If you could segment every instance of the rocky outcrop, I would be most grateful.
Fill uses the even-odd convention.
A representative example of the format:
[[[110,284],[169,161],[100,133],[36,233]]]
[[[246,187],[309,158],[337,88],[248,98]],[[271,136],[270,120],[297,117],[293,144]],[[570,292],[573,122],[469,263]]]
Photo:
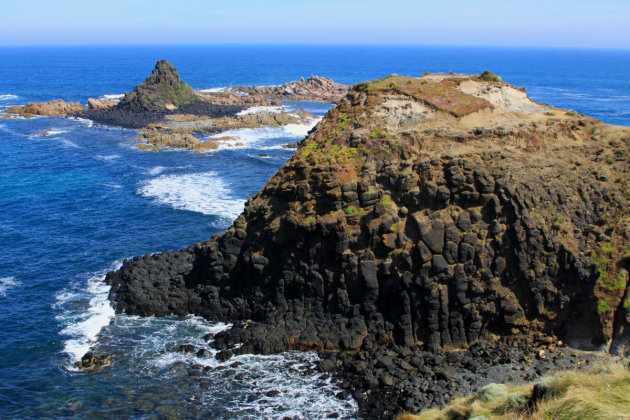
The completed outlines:
[[[472,348],[477,342],[504,337],[515,347],[536,337],[557,337],[567,343],[625,353],[630,337],[630,296],[628,281],[630,235],[628,202],[630,130],[533,102],[523,92],[503,82],[464,76],[428,75],[421,78],[395,76],[356,85],[301,142],[295,154],[246,205],[230,230],[182,251],[136,257],[105,278],[112,286],[110,297],[117,311],[140,315],[198,314],[210,319],[235,322],[231,330],[217,334],[213,345],[221,351],[272,353],[290,349],[358,352],[358,358],[388,348],[409,364],[416,348],[436,351]]]
[[[307,79],[301,78],[299,80],[288,82],[278,86],[255,86],[251,87],[243,86],[235,88],[233,90],[253,95],[258,94],[269,97],[288,100],[305,101],[317,101],[338,102],[348,93],[350,86],[337,83],[331,79],[318,76],[311,76]]]
[[[264,110],[231,117],[211,118],[187,114],[166,114],[160,124],[152,124],[146,127],[137,139],[139,149],[156,151],[166,147],[189,149],[201,152],[217,149],[221,144],[227,147],[243,145],[230,136],[219,137],[212,137],[202,141],[199,136],[214,134],[229,130],[242,128],[275,127],[291,124],[312,124],[315,117],[306,111],[283,112],[273,112]]]
[[[187,132],[175,131],[164,132],[158,131],[155,127],[149,126],[137,139],[141,142],[137,147],[142,150],[158,151],[165,147],[194,150],[200,152],[217,149],[219,145],[217,141],[208,140],[204,141],[193,135]]]
[[[158,60],[152,74],[142,83],[136,86],[132,92],[126,93],[119,103],[120,107],[161,110],[173,110],[184,104],[196,101],[197,97],[194,91],[187,83],[183,82],[174,66],[169,62],[165,60]]]
[[[65,116],[77,114],[83,112],[84,108],[82,104],[78,102],[67,102],[61,99],[56,99],[48,102],[31,102],[23,106],[17,105],[11,107],[3,111],[7,115],[17,115],[26,118],[31,118],[35,116]]]
[[[113,99],[104,99],[88,98],[88,109],[91,110],[107,109],[116,106],[119,102],[119,100]]]
[[[164,116],[170,113],[180,113],[215,118],[234,115],[243,110],[245,106],[235,105],[222,105],[209,103],[200,99],[196,92],[186,83],[182,81],[177,71],[172,64],[165,60],[159,60],[150,76],[142,83],[136,86],[132,92],[128,92],[115,106],[98,109],[90,109],[83,114],[84,117],[103,124],[120,126],[130,128],[142,128],[160,122]]]
[[[216,104],[225,105],[259,106],[275,106],[283,104],[278,99],[272,100],[267,99],[264,95],[259,93],[243,94],[239,94],[235,92],[227,91],[225,92],[211,92],[213,93],[197,92],[198,96],[205,101]]]

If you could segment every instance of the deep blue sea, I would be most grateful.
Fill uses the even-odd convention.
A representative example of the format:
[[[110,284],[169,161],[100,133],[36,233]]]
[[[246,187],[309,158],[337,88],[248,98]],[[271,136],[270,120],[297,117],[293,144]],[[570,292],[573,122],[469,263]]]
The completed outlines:
[[[159,319],[115,316],[107,301],[103,275],[133,255],[177,249],[205,239],[229,226],[249,195],[256,193],[293,152],[279,146],[302,138],[309,126],[240,130],[232,134],[240,138],[242,146],[205,153],[171,150],[152,152],[136,150],[128,139],[138,137],[134,130],[94,126],[88,121],[50,117],[29,119],[0,119],[0,417],[41,418],[322,418],[333,412],[352,417],[356,402],[336,399],[337,387],[326,377],[302,375],[302,368],[315,362],[315,354],[291,353],[275,356],[241,356],[222,366],[213,359],[202,360],[172,352],[181,344],[204,345],[203,335],[225,327],[196,317]],[[613,124],[630,125],[630,51],[435,47],[301,46],[106,46],[100,47],[30,47],[0,48],[0,107],[59,98],[87,103],[87,98],[121,94],[144,80],[160,57],[170,60],[193,88],[202,89],[239,85],[271,85],[317,74],[344,83],[353,83],[394,73],[419,75],[426,71],[479,73],[489,68],[512,84],[526,87],[530,97],[548,104],[581,112]],[[71,364],[89,348],[114,355],[113,365],[99,372],[76,372]],[[188,368],[194,362],[219,368],[202,378],[187,376]],[[289,107],[303,108],[322,116],[332,104],[290,102]],[[228,366],[236,360],[245,364],[237,367]]]

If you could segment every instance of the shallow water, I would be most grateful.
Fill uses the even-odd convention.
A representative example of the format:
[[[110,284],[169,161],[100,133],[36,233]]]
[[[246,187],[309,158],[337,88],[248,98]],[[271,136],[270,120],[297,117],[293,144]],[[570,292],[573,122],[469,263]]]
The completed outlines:
[[[140,318],[114,315],[106,299],[108,287],[101,282],[105,273],[133,255],[171,250],[205,240],[229,226],[249,196],[257,192],[294,151],[280,146],[303,138],[309,126],[233,130],[241,145],[204,153],[176,150],[138,151],[128,139],[138,136],[133,130],[96,126],[82,119],[43,118],[0,120],[0,355],[0,416],[13,415],[18,418],[69,417],[153,418],[161,416],[237,418],[283,417],[316,418],[331,412],[352,413],[356,404],[333,396],[340,390],[317,374],[304,376],[304,367],[315,362],[313,353],[292,353],[276,356],[240,356],[219,367],[214,359],[201,359],[172,352],[182,343],[202,346],[205,333],[224,327],[198,318]],[[417,75],[429,71],[481,72],[488,67],[514,84],[526,86],[531,97],[547,103],[584,112],[610,123],[630,125],[630,53],[621,51],[432,48],[426,47],[241,47],[0,48],[0,109],[29,101],[59,98],[86,102],[88,96],[118,95],[143,80],[159,57],[172,60],[184,78],[198,89],[247,84],[277,84],[312,74],[326,75],[347,84],[392,73]],[[89,347],[115,355],[113,365],[99,372],[80,373],[71,366]],[[209,364],[217,368],[203,377],[188,377],[192,364]],[[292,108],[303,107],[321,116],[331,104],[289,103]],[[235,360],[245,364],[230,368]]]

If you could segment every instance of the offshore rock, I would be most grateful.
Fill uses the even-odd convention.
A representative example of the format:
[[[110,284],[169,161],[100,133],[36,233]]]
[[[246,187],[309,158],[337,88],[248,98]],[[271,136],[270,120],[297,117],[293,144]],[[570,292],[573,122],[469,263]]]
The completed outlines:
[[[10,107],[2,112],[8,117],[11,115],[17,115],[26,118],[31,118],[35,116],[63,116],[74,115],[83,112],[84,108],[82,104],[78,102],[67,102],[61,99],[57,99],[46,102],[31,102],[23,106],[17,105]]]
[[[166,114],[173,113],[190,114],[215,118],[234,115],[246,108],[239,105],[221,105],[204,102],[189,85],[182,81],[177,71],[172,64],[165,60],[159,60],[150,76],[142,83],[136,86],[133,91],[125,93],[124,97],[114,106],[88,110],[82,116],[99,123],[130,128],[140,128],[160,122]]]
[[[260,95],[280,99],[302,101],[318,101],[337,102],[343,98],[350,90],[350,86],[337,83],[331,79],[318,76],[311,76],[307,79],[301,78],[295,81],[285,83],[279,86],[257,86],[249,87],[243,86],[235,88],[234,90],[252,95]]]
[[[533,102],[520,90],[504,82],[459,75],[429,75],[418,78],[395,76],[356,85],[300,143],[294,155],[248,203],[231,228],[201,244],[180,251],[136,257],[105,278],[112,286],[110,297],[117,311],[140,315],[197,314],[213,320],[234,322],[231,330],[216,334],[214,345],[219,351],[273,353],[289,350],[373,351],[389,346],[404,348],[421,345],[429,349],[467,349],[486,338],[515,337],[526,343],[536,336],[554,336],[572,344],[626,352],[630,334],[628,279],[629,211],[628,201],[630,129],[607,125],[591,118]],[[388,385],[389,379],[374,377],[368,382]],[[387,369],[391,360],[380,358],[379,363]],[[421,366],[410,359],[408,368]],[[454,372],[441,370],[444,378]]]

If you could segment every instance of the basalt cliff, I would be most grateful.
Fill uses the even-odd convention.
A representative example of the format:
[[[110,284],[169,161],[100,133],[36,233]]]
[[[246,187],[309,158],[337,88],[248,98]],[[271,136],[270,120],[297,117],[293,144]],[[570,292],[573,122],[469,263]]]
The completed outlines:
[[[548,337],[576,346],[626,353],[630,339],[630,299],[628,276],[630,265],[630,177],[628,161],[630,130],[530,100],[523,89],[516,88],[489,74],[478,76],[431,74],[418,78],[395,76],[356,85],[312,130],[289,160],[249,202],[229,230],[181,251],[141,256],[125,262],[120,270],[107,274],[116,311],[140,315],[198,314],[209,319],[234,322],[233,328],[216,336],[213,345],[227,355],[251,352],[272,353],[290,349],[341,352],[372,352],[392,347],[412,358],[415,351],[439,352],[473,348],[485,340],[510,343],[512,347]],[[395,369],[420,369],[416,364],[398,361]]]

